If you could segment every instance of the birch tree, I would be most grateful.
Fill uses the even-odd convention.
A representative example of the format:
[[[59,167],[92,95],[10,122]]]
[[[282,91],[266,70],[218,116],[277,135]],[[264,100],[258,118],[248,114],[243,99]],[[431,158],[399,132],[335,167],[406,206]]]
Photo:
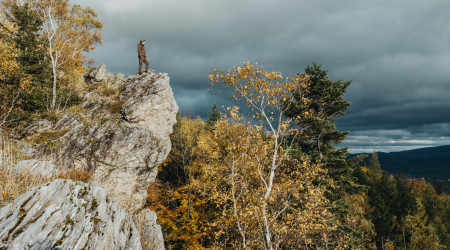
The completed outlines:
[[[49,54],[51,59],[51,63],[53,75],[52,95],[51,108],[55,110],[57,95],[58,71],[68,72],[70,70],[81,72],[85,57],[82,53],[94,49],[93,45],[97,43],[101,43],[101,36],[98,31],[102,28],[102,24],[97,18],[97,14],[90,8],[83,8],[78,5],[69,5],[68,0],[36,0],[35,5],[43,17],[44,23],[43,35],[47,38]]]
[[[38,13],[40,17],[44,22],[42,28],[42,36],[47,42],[48,55],[50,58],[52,70],[52,89],[50,106],[51,110],[56,108],[57,94],[59,75],[68,74],[75,72],[79,74],[83,73],[83,65],[86,60],[86,56],[82,53],[95,49],[94,45],[102,42],[101,34],[99,33],[102,28],[102,23],[98,20],[97,15],[94,10],[88,7],[84,8],[79,5],[71,5],[68,0],[25,0],[25,2],[31,5]],[[7,8],[14,4],[15,0],[5,0],[2,7]]]
[[[302,134],[304,128],[296,127],[299,121],[315,115],[313,110],[305,110],[295,117],[289,117],[285,115],[294,99],[293,92],[307,105],[308,99],[301,96],[308,92],[308,77],[300,75],[283,79],[281,73],[268,71],[259,65],[247,62],[241,67],[234,67],[226,73],[214,70],[210,76],[212,84],[221,83],[233,89],[233,98],[244,101],[249,108],[253,121],[243,126],[243,118],[236,106],[231,108],[227,120],[218,124],[215,131],[215,140],[209,139],[204,142],[208,148],[218,149],[223,154],[218,158],[224,161],[218,165],[225,166],[226,171],[222,173],[229,188],[227,198],[231,204],[234,223],[241,237],[241,246],[245,248],[258,244],[266,249],[276,249],[288,247],[324,247],[338,244],[330,240],[335,227],[326,225],[330,215],[326,207],[326,200],[323,196],[324,190],[319,186],[313,185],[313,180],[319,177],[322,169],[304,158],[300,162],[289,157],[295,139]],[[229,126],[240,132],[224,133],[228,136],[219,135]]]

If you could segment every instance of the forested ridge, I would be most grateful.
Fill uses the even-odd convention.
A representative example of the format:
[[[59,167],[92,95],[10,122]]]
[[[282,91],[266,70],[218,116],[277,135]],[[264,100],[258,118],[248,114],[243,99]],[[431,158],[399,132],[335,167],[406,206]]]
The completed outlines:
[[[214,104],[206,120],[179,114],[171,136],[172,148],[168,157],[158,170],[157,182],[149,186],[146,206],[156,212],[164,234],[165,248],[170,249],[446,249],[450,246],[450,197],[424,180],[409,180],[401,174],[391,175],[384,171],[376,152],[369,157],[362,155],[350,158],[347,149],[338,147],[349,132],[337,130],[335,123],[351,104],[343,97],[352,82],[331,79],[322,65],[315,62],[287,77],[255,63],[245,62],[226,71],[213,69],[210,76],[211,84],[229,87],[237,106],[223,107]],[[1,2],[0,35],[0,128],[2,133],[18,140],[24,139],[23,131],[33,120],[44,119],[54,122],[63,115],[63,111],[77,106],[86,90],[97,86],[87,86],[83,78],[87,65],[93,63],[84,55],[102,41],[100,33],[102,26],[94,10],[71,4],[66,0],[35,0],[20,4],[15,1],[6,0]],[[7,179],[5,172],[0,172],[1,200],[10,201],[23,193],[28,179]],[[67,173],[69,178],[86,180],[90,178],[89,172]],[[119,117],[122,102],[116,102],[116,106],[108,107]],[[37,140],[48,140],[58,138],[58,130]],[[115,95],[118,90],[98,89],[104,95]],[[240,111],[239,105],[247,107],[245,112]],[[15,187],[6,189],[6,183]]]
[[[390,173],[394,174],[398,172],[402,172],[409,177],[418,179],[423,178],[434,181],[443,182],[450,179],[450,170],[448,162],[450,158],[450,146],[440,146],[436,147],[430,147],[404,151],[387,153],[383,152],[377,152],[383,170],[385,170]],[[357,155],[354,154],[349,157],[353,157]]]

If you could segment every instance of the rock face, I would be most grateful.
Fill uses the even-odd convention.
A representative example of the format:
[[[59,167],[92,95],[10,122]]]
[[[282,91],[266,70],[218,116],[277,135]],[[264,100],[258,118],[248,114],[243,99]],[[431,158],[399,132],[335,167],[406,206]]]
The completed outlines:
[[[119,96],[119,100],[125,101],[122,107],[121,113],[124,119],[131,123],[139,125],[143,127],[147,127],[153,136],[165,141],[170,139],[169,137],[172,132],[172,127],[176,122],[176,114],[178,111],[178,106],[174,102],[172,90],[167,88],[168,78],[167,74],[144,74],[143,76],[135,75],[128,78],[122,91]],[[169,148],[165,150],[171,150]]]
[[[52,125],[53,125],[50,121],[43,119],[41,120],[39,120],[35,121],[25,128],[23,134],[26,136],[34,133],[38,133],[51,129]]]
[[[21,196],[7,206],[0,208],[0,249],[141,249],[139,234],[131,217],[115,202],[107,196],[106,190],[94,183],[75,182],[68,180],[59,179],[38,188],[34,188]]]
[[[87,98],[83,103],[80,110],[75,110],[66,114],[55,123],[51,130],[56,134],[61,132],[65,133],[57,139],[35,146],[37,158],[44,160],[50,160],[57,166],[65,166],[69,168],[79,168],[91,172],[94,181],[98,182],[108,191],[110,196],[124,208],[133,213],[142,207],[146,199],[148,186],[155,181],[158,166],[165,160],[170,151],[171,145],[169,136],[176,121],[176,115],[178,108],[169,84],[169,77],[165,74],[148,73],[141,76],[133,75],[129,77],[117,99]]]
[[[164,241],[161,226],[157,224],[157,218],[156,213],[148,209],[144,209],[138,214],[135,217],[136,224],[140,232],[141,240],[141,245],[144,250],[164,250]]]
[[[124,78],[124,75],[120,73],[116,73],[118,74],[107,74],[107,82],[108,82],[112,85],[114,85],[122,82]]]
[[[46,161],[30,160],[22,160],[15,164],[12,170],[13,170],[14,173],[28,173],[36,177],[37,178],[49,178],[54,176],[58,174],[59,172],[55,165],[51,163]]]

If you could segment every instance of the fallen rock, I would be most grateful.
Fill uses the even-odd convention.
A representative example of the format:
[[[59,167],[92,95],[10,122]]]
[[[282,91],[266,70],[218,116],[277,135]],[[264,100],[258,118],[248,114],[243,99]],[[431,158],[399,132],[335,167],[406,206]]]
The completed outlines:
[[[21,196],[7,206],[0,208],[0,249],[141,249],[139,234],[131,216],[115,202],[107,196],[106,190],[94,183],[84,183],[58,179],[39,187],[34,188]]]

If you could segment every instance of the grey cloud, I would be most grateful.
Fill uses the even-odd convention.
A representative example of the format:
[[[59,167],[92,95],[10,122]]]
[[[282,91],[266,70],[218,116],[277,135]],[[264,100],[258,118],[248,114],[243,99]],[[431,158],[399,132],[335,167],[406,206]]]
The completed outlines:
[[[389,152],[414,149],[419,148],[446,145],[450,145],[450,137],[425,133],[416,133],[417,131],[413,133],[409,131],[397,129],[398,130],[374,130],[356,131],[347,137],[347,139],[343,145],[349,147],[351,153],[357,153],[362,152],[369,153],[373,151],[385,152]]]
[[[428,138],[437,143],[445,143],[450,133],[450,128],[441,124],[450,124],[450,72],[448,68],[450,64],[450,1],[444,0],[418,1],[400,0],[362,1],[352,0],[348,1],[248,0],[213,1],[209,0],[158,0],[154,1],[136,0],[100,0],[96,1],[76,0],[75,3],[93,7],[104,23],[103,36],[105,42],[90,55],[98,62],[105,62],[110,71],[131,74],[137,72],[136,44],[141,37],[148,40],[147,50],[152,69],[170,74],[176,98],[182,109],[205,117],[214,101],[221,105],[231,105],[228,91],[206,91],[210,87],[208,76],[211,68],[226,70],[247,60],[261,63],[267,69],[280,71],[285,75],[301,73],[306,65],[314,61],[322,63],[333,79],[353,80],[345,97],[353,103],[345,116],[338,121],[339,128],[351,131],[350,135],[378,130],[404,130],[410,132],[412,136],[406,136],[407,145],[393,139],[393,145],[383,144],[391,149],[425,144],[413,138]],[[394,138],[393,134],[386,134],[385,139]]]

